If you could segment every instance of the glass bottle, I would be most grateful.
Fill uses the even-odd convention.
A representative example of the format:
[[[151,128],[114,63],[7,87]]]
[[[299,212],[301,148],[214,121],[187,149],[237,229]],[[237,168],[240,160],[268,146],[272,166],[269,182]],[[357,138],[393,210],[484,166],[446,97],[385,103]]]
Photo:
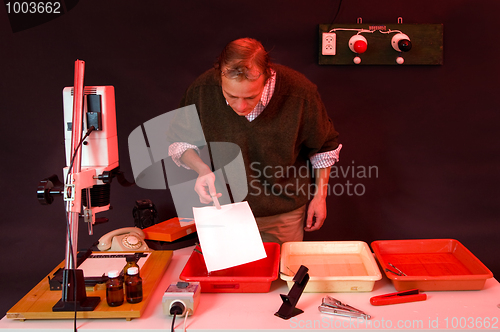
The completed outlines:
[[[109,306],[112,307],[120,306],[124,301],[124,296],[123,283],[120,277],[120,272],[117,270],[113,270],[108,272],[108,279],[106,283],[106,299]]]
[[[138,267],[130,267],[127,271],[125,278],[125,285],[126,301],[129,303],[138,303],[142,301],[143,297],[142,280],[140,276]]]
[[[133,267],[137,267],[139,270],[140,271],[139,267],[136,261],[136,256],[134,255],[127,255],[126,258],[126,262],[127,262],[123,269],[123,275],[124,279],[126,277],[128,268]]]

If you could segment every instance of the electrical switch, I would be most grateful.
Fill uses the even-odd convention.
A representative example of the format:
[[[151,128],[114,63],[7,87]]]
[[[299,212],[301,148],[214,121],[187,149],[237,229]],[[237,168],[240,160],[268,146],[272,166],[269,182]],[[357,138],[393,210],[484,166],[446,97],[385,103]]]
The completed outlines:
[[[391,44],[394,49],[399,52],[407,52],[411,50],[412,46],[412,44],[409,37],[405,34],[401,33],[398,33],[392,37]]]
[[[349,48],[350,48],[352,52],[359,54],[364,53],[367,49],[367,42],[366,38],[358,34],[353,36],[352,36],[349,41]]]

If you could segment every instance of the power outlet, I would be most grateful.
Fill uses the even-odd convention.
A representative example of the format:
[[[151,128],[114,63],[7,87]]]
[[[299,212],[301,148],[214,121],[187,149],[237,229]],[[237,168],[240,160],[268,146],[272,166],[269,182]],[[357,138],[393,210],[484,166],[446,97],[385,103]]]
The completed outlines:
[[[322,55],[335,55],[336,53],[336,34],[334,33],[327,32],[323,32],[322,37]]]
[[[174,304],[181,303],[184,308],[184,313],[177,315],[181,317],[187,314],[192,315],[196,309],[199,303],[201,290],[199,282],[178,282],[178,283],[170,285],[165,292],[162,299],[162,303],[163,311],[164,315],[170,315],[170,310]]]

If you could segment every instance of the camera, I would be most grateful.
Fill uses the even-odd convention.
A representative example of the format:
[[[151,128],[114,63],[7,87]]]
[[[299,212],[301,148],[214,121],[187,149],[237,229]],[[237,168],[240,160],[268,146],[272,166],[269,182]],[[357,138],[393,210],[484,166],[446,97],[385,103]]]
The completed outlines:
[[[154,225],[158,223],[158,214],[155,206],[151,200],[147,199],[140,199],[142,200],[137,200],[133,210],[134,223],[137,228],[143,229]]]

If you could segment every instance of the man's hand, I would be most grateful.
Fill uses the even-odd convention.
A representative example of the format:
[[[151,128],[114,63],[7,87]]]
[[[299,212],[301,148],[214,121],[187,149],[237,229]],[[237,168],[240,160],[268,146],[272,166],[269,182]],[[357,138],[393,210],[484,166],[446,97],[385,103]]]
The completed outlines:
[[[305,231],[314,231],[319,230],[322,226],[326,218],[327,214],[326,198],[328,191],[328,183],[330,172],[330,167],[325,168],[317,169],[315,171],[315,177],[316,191],[315,195],[309,204],[307,212]]]
[[[212,196],[216,196],[218,198],[223,195],[220,193],[216,193],[215,184],[214,186],[215,180],[215,176],[213,172],[210,172],[203,175],[199,175],[196,181],[194,190],[196,191],[200,198],[200,202],[204,204],[210,204],[213,200]]]
[[[210,204],[213,200],[212,196],[216,196],[218,198],[222,196],[222,194],[216,192],[215,183],[216,178],[210,167],[203,162],[197,153],[197,152],[191,149],[187,149],[181,157],[181,161],[190,168],[198,173],[198,177],[196,181],[194,190],[196,191],[200,198],[200,202],[204,204]]]
[[[310,202],[308,207],[307,214],[305,231],[314,231],[319,230],[322,226],[326,218],[327,214],[326,199],[315,196]]]

